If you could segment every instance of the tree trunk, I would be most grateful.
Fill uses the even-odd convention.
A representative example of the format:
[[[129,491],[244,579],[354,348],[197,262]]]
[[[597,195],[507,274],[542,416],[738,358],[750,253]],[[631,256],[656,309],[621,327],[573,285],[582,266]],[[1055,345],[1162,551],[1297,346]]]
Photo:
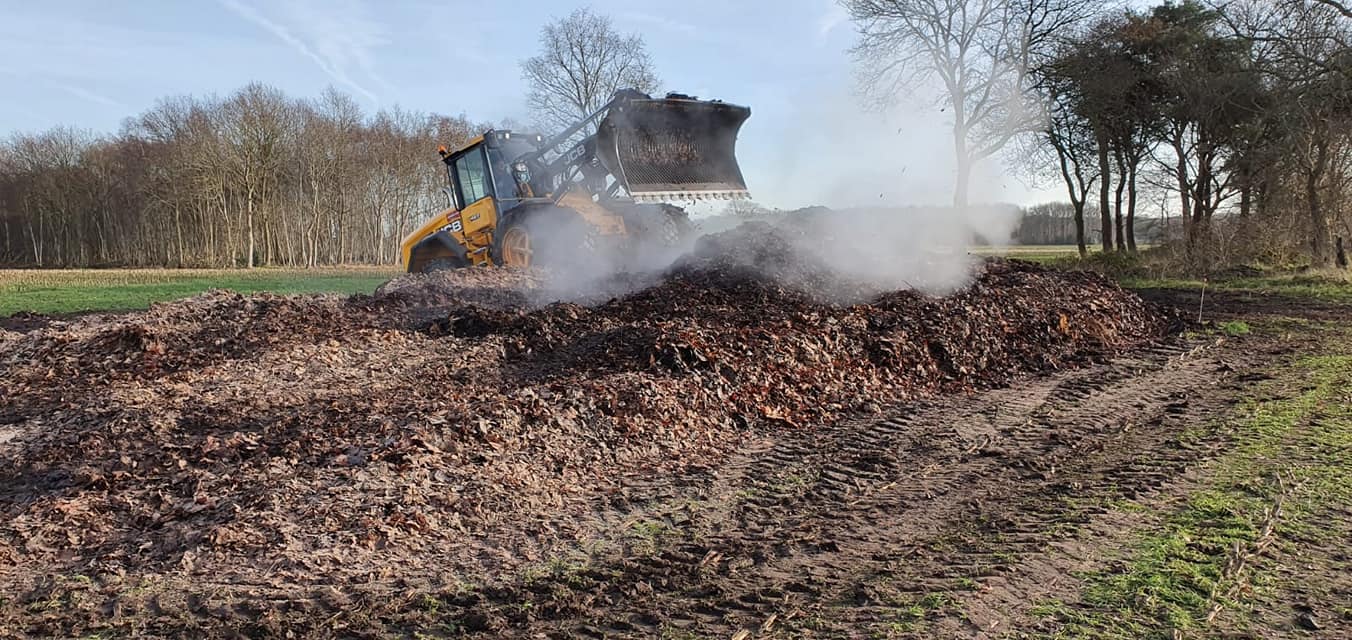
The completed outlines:
[[[959,96],[955,101],[953,133],[953,145],[957,167],[957,173],[953,201],[954,208],[960,211],[965,210],[969,203],[969,190],[972,165],[973,160],[968,152],[966,145],[967,139],[967,129],[964,119],[963,107]]]
[[[960,211],[965,210],[968,206],[969,191],[971,171],[971,164],[970,160],[960,155],[957,164],[957,172],[953,202],[954,208]]]
[[[1195,187],[1195,194],[1193,200],[1193,219],[1201,231],[1207,230],[1217,203],[1213,202],[1212,183],[1213,176],[1211,160],[1214,158],[1215,152],[1204,138],[1199,137],[1197,154],[1198,172],[1194,183]]]
[[[1186,152],[1184,148],[1184,127],[1177,127],[1174,132],[1171,141],[1176,157],[1175,176],[1180,194],[1181,218],[1184,224],[1184,232],[1186,239],[1186,250],[1190,255],[1193,249],[1195,240],[1195,231],[1192,224],[1192,211],[1191,190]]]
[[[1087,257],[1087,249],[1085,235],[1085,221],[1084,217],[1085,201],[1082,199],[1074,203],[1074,222],[1077,245],[1079,255],[1082,259]]]
[[[1112,213],[1110,209],[1111,174],[1107,136],[1100,130],[1096,130],[1096,139],[1098,150],[1098,158],[1100,173],[1100,198],[1101,244],[1103,252],[1110,252],[1113,248],[1113,228]]]
[[[1306,174],[1305,189],[1312,226],[1311,249],[1311,259],[1313,267],[1326,267],[1330,262],[1328,253],[1329,229],[1323,210],[1318,187],[1327,162],[1328,146],[1327,141],[1315,142],[1315,158]]]
[[[39,239],[39,231],[35,229],[34,225],[30,220],[28,227],[35,265],[39,267],[43,266],[42,261],[41,241]]]
[[[1267,216],[1267,193],[1266,180],[1260,180],[1253,186],[1253,215],[1256,220],[1265,220]]]
[[[248,269],[253,269],[255,266],[255,245],[254,210],[254,198],[252,189],[250,189],[247,196],[247,218],[246,222],[247,230],[247,253],[246,264]]]
[[[1117,185],[1115,192],[1114,209],[1114,226],[1117,252],[1126,252],[1123,213],[1123,200],[1126,183],[1125,177],[1126,173],[1125,160],[1120,146],[1114,152],[1115,160],[1118,168]]]
[[[185,244],[182,224],[181,219],[181,205],[176,201],[174,205],[174,214],[177,244],[178,248],[178,267],[182,269],[185,265]]]
[[[314,267],[318,266],[319,260],[319,239],[322,222],[322,211],[320,203],[320,192],[321,186],[317,176],[312,181],[313,189],[312,210],[312,227],[310,239],[310,252],[309,266]]]
[[[1074,208],[1073,220],[1075,237],[1079,255],[1083,260],[1087,255],[1085,232],[1084,210],[1087,197],[1087,188],[1084,184],[1083,175],[1081,168],[1077,160],[1072,176],[1071,163],[1071,151],[1067,144],[1059,140],[1054,133],[1047,136],[1057,153],[1060,170],[1071,202]]]
[[[1135,254],[1138,250],[1135,235],[1135,216],[1137,205],[1137,176],[1140,159],[1132,162],[1128,168],[1127,210],[1126,223],[1126,239],[1128,252]]]

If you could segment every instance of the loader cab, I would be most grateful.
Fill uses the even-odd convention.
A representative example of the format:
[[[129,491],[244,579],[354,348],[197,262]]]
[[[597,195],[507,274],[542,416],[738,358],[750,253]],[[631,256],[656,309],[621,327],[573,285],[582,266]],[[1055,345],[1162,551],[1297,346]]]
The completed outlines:
[[[506,130],[490,130],[453,154],[442,154],[447,167],[450,186],[448,190],[454,208],[464,210],[484,198],[491,198],[498,216],[528,200],[545,194],[519,188],[513,166],[513,160],[536,150],[543,141],[541,136],[517,134]],[[526,169],[527,185],[537,184],[537,179]]]
[[[401,244],[403,260],[409,272],[449,266],[490,266],[500,258],[494,257],[496,236],[508,213],[528,202],[549,201],[540,197],[543,193],[519,188],[512,166],[514,160],[537,150],[542,141],[539,136],[526,136],[506,131],[489,130],[452,153],[444,147],[438,149],[447,171],[447,185],[444,190],[449,200],[449,206],[406,237]],[[527,185],[543,181],[539,176],[530,175]],[[530,170],[516,172],[528,176]]]
[[[452,154],[447,154],[443,149],[442,154],[447,170],[449,187],[447,191],[453,208],[463,211],[483,199],[495,195],[493,181],[482,138],[477,138],[464,148]]]

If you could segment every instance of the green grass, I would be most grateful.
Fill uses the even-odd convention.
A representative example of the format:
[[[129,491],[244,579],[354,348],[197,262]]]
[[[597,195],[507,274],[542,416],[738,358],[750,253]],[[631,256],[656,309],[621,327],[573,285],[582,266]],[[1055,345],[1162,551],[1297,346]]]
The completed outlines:
[[[1185,279],[1167,279],[1126,278],[1121,281],[1124,287],[1133,288],[1187,289],[1199,290],[1205,285],[1208,291],[1223,291],[1229,293],[1251,293],[1261,295],[1273,295],[1338,303],[1352,303],[1352,277],[1346,272],[1330,271],[1308,274],[1286,275],[1208,281]]]
[[[1070,259],[1078,259],[1078,247],[1074,245],[1016,245],[1012,246],[976,246],[969,249],[970,253],[983,256],[998,256],[1046,264],[1051,264]],[[1091,254],[1099,251],[1097,247],[1091,246],[1087,248]]]
[[[143,309],[151,304],[195,295],[211,289],[227,289],[243,293],[268,292],[287,294],[318,293],[369,293],[396,274],[393,269],[381,267],[347,267],[314,269],[201,270],[197,269],[174,270],[164,269],[127,270],[0,270],[0,318],[22,311],[41,313],[62,313]]]
[[[930,592],[916,599],[909,598],[904,602],[893,603],[897,606],[893,612],[895,620],[875,626],[871,637],[882,639],[904,636],[913,636],[924,628],[926,618],[932,613],[936,613],[954,605],[955,601],[950,594],[939,592]]]
[[[1274,480],[1278,473],[1291,472],[1291,459],[1299,458],[1300,490],[1290,494],[1277,529],[1278,537],[1297,529],[1308,531],[1321,505],[1352,499],[1352,472],[1338,453],[1352,445],[1352,408],[1346,391],[1352,383],[1352,356],[1344,354],[1305,359],[1292,374],[1308,383],[1305,391],[1290,399],[1251,403],[1239,414],[1244,417],[1233,424],[1238,442],[1234,450],[1215,464],[1209,484],[1194,492],[1181,509],[1167,516],[1162,527],[1139,540],[1124,564],[1086,576],[1080,604],[1073,607],[1055,603],[1043,603],[1038,612],[1064,622],[1063,637],[1090,638],[1166,638],[1201,627],[1213,601],[1237,608],[1226,599],[1236,578],[1225,571],[1228,553],[1256,542],[1277,496],[1286,490]],[[1323,536],[1347,535],[1346,531],[1324,531]]]

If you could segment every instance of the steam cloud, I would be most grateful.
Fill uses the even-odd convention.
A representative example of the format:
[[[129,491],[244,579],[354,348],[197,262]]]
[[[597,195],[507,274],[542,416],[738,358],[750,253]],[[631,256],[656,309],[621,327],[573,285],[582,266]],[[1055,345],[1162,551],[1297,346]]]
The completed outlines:
[[[876,292],[909,289],[936,295],[952,293],[968,284],[981,259],[967,253],[972,244],[1005,244],[1017,225],[1017,208],[1006,205],[982,205],[963,209],[924,207],[853,209],[825,212],[805,217],[801,231],[790,236],[795,239],[795,250],[802,256],[825,266],[836,276]]]
[[[844,92],[779,113],[772,112],[748,121],[739,144],[739,160],[753,192],[762,202],[788,210],[818,204],[810,210],[772,213],[755,217],[788,242],[795,259],[828,270],[834,277],[860,285],[856,290],[879,292],[908,288],[939,296],[960,289],[970,281],[979,260],[967,252],[974,244],[1004,246],[1018,227],[1019,210],[1011,205],[975,205],[962,209],[924,204],[952,199],[953,150],[943,113],[929,106],[896,107],[884,112],[869,111]],[[546,298],[579,301],[603,300],[658,281],[662,273],[694,246],[694,242],[676,251],[645,250],[631,256],[577,264],[554,270]],[[998,162],[980,164],[972,180],[971,199],[991,201],[1003,195],[1010,180],[998,174]],[[707,205],[686,206],[706,234],[727,231],[744,220],[710,211]],[[770,279],[778,277],[775,268],[756,263],[752,255],[730,255],[729,259]],[[820,291],[807,291],[837,302],[860,302]]]
[[[981,261],[967,252],[972,243],[999,244],[1010,237],[1017,221],[1017,209],[1011,206],[974,206],[963,210],[935,207],[885,208],[833,210],[818,208],[791,213],[775,213],[699,239],[677,248],[652,248],[632,253],[601,252],[548,272],[545,287],[535,292],[537,303],[560,301],[594,303],[658,283],[671,269],[693,266],[736,270],[790,288],[796,288],[824,302],[843,304],[866,302],[868,298],[887,291],[910,289],[933,295],[946,295],[967,285]]]

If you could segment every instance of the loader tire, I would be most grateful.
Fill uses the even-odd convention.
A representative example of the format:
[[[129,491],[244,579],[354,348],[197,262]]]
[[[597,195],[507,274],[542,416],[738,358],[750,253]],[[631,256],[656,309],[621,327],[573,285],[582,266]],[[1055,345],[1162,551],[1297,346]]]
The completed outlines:
[[[643,205],[632,210],[626,216],[626,226],[630,227],[632,236],[631,250],[635,266],[639,268],[650,268],[664,266],[692,248],[696,229],[684,210],[672,205],[663,204],[659,205]]]
[[[525,269],[540,267],[555,268],[564,267],[591,259],[595,249],[595,240],[593,230],[573,212],[561,209],[549,209],[511,217],[495,237],[494,250],[495,262],[501,266]]]
[[[690,237],[694,227],[685,211],[678,207],[666,204],[657,205],[638,205],[625,212],[625,222],[631,234],[648,245],[660,247],[677,247]]]

